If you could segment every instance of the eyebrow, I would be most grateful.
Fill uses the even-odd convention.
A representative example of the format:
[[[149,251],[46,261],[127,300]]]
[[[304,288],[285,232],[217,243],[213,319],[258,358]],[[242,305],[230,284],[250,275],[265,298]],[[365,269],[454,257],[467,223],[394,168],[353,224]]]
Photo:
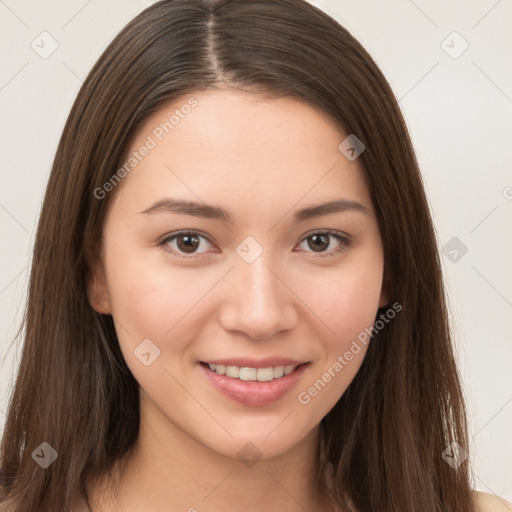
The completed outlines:
[[[229,211],[217,206],[189,201],[167,198],[158,201],[139,213],[145,214],[168,213],[181,214],[210,219],[218,220],[230,224],[234,224],[234,217]],[[294,219],[295,223],[307,221],[311,219],[329,214],[350,211],[362,213],[366,215],[370,215],[370,210],[363,204],[353,200],[343,199],[339,199],[316,205],[307,207],[295,212]]]

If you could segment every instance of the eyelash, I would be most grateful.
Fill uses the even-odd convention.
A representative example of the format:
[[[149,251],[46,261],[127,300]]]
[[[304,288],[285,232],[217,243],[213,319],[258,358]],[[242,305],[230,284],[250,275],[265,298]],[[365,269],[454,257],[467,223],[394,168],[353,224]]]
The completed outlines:
[[[322,258],[335,256],[346,251],[351,245],[351,241],[349,237],[339,232],[333,231],[314,231],[306,235],[300,242],[301,243],[314,235],[320,235],[333,237],[340,242],[340,246],[337,248],[325,253],[312,253]],[[190,259],[202,256],[204,253],[185,255],[178,253],[174,250],[169,248],[168,243],[181,236],[191,235],[206,239],[210,243],[212,243],[207,236],[195,231],[179,231],[162,239],[158,245],[162,247],[165,251],[172,253],[174,256],[185,259]]]

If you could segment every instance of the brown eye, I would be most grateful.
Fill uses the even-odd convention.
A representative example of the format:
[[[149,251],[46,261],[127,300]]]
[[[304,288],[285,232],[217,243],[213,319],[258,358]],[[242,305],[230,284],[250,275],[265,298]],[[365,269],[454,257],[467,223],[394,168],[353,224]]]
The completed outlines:
[[[316,252],[325,250],[329,245],[329,236],[325,234],[316,234],[308,237],[307,240],[309,240],[308,245],[311,248]]]
[[[192,235],[179,235],[177,238],[177,246],[179,250],[188,253],[194,252],[198,248],[200,244],[198,236]]]
[[[319,232],[313,233],[304,238],[300,245],[306,243],[307,245],[306,252],[311,252],[316,253],[320,256],[333,256],[345,251],[350,245],[350,239],[347,237],[340,234],[341,233],[326,231],[328,232]],[[332,243],[333,238],[337,243]]]
[[[197,251],[200,247],[202,248],[210,243],[205,237],[194,232],[180,232],[165,238],[161,243],[166,249],[180,257],[187,257],[187,255],[192,257],[199,256],[205,252],[207,252],[208,246],[205,251]]]

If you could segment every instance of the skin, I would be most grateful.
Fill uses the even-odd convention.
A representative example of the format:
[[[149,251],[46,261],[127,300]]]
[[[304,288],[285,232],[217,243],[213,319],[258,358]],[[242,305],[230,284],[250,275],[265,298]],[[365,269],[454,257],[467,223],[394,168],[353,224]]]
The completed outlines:
[[[362,363],[367,347],[361,343],[361,349],[307,405],[299,403],[297,393],[308,390],[350,347],[359,334],[373,325],[379,307],[389,305],[382,283],[384,256],[377,221],[359,160],[349,161],[337,147],[347,135],[326,115],[293,98],[268,99],[234,90],[211,90],[195,93],[157,111],[140,127],[126,154],[138,149],[159,123],[164,121],[192,95],[199,103],[115,188],[103,229],[102,247],[90,286],[91,306],[99,312],[113,314],[122,354],[141,388],[141,423],[138,444],[118,477],[117,509],[102,487],[106,480],[88,483],[92,511],[164,511],[175,510],[209,512],[230,510],[259,511],[329,510],[324,486],[315,486],[317,447],[320,421],[344,393]],[[241,405],[217,391],[203,373],[198,361],[235,356],[283,356],[311,362],[292,391],[268,406]],[[167,197],[203,202],[231,210],[235,224],[168,212],[141,213],[157,201]],[[363,204],[370,212],[344,211],[296,223],[292,215],[299,209],[343,197]],[[203,233],[195,253],[180,252],[184,238],[158,245],[167,236],[184,229]],[[160,349],[160,356],[146,367],[133,353],[143,339],[149,339]],[[251,264],[238,255],[235,248],[250,235],[264,250]],[[308,237],[330,229],[349,235],[351,242],[347,247],[332,236],[320,250]],[[236,455],[248,441],[257,447],[262,459],[249,468]]]
[[[476,508],[479,512],[512,512],[512,503],[509,502],[498,496],[491,494],[479,491],[474,491],[475,500]]]

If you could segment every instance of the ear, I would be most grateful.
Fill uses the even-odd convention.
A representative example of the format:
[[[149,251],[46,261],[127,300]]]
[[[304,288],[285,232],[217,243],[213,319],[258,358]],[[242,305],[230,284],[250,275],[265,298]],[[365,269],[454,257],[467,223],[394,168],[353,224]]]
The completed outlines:
[[[384,275],[383,282],[381,288],[381,292],[378,307],[381,308],[388,306],[390,303],[390,291],[391,289],[390,282],[387,276],[387,272],[385,270]]]
[[[96,312],[102,314],[111,314],[112,312],[110,296],[109,295],[105,277],[105,273],[101,262],[97,261],[93,267],[88,280],[87,292],[89,303]]]

